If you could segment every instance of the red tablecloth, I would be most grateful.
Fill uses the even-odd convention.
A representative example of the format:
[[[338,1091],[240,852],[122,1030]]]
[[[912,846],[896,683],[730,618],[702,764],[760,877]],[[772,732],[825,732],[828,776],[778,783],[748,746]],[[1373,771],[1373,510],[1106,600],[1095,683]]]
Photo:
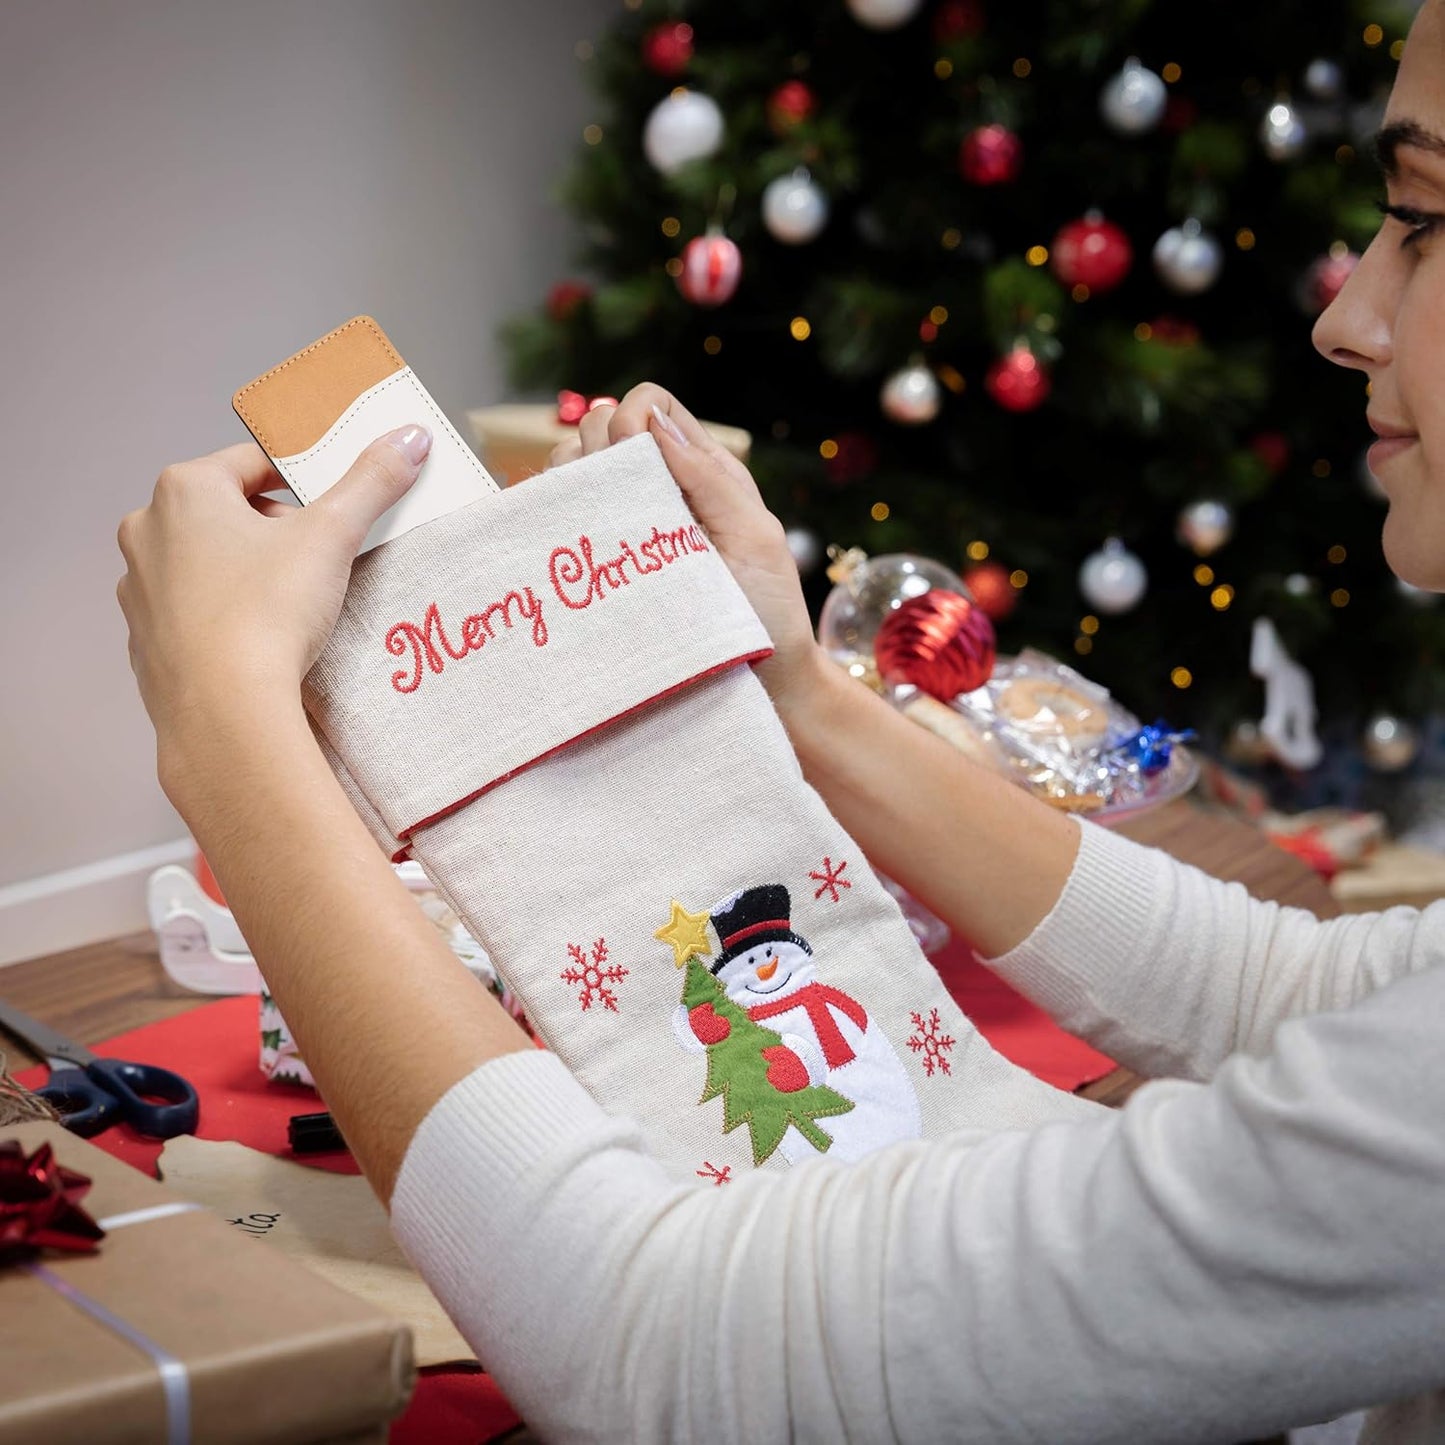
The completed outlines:
[[[202,1100],[198,1137],[234,1141],[278,1155],[288,1154],[286,1127],[289,1116],[322,1107],[311,1089],[267,1083],[259,1071],[259,1018],[255,997],[224,999],[168,1020],[140,1028],[93,1047],[98,1054],[164,1066],[192,1080]],[[1046,1016],[979,965],[964,944],[953,942],[934,960],[947,987],[987,1039],[1004,1055],[1057,1087],[1071,1090],[1112,1070],[1112,1061],[1058,1029]],[[391,1429],[391,1445],[475,1445],[516,1426],[520,1421],[489,1377],[478,1371],[443,1368],[423,1372],[410,1407]],[[162,1146],[121,1125],[93,1141],[117,1156],[153,1175]],[[307,1156],[307,1164],[345,1172],[359,1172],[349,1153]],[[20,1082],[33,1087],[45,1081],[46,1069],[39,1067],[18,1074]]]

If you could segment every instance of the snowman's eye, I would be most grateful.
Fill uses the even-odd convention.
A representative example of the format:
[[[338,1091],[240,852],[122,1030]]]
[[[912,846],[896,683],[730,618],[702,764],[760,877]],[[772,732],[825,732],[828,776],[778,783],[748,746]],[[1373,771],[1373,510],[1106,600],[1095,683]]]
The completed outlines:
[[[765,950],[765,956],[771,958],[773,954],[773,949],[770,947]]]

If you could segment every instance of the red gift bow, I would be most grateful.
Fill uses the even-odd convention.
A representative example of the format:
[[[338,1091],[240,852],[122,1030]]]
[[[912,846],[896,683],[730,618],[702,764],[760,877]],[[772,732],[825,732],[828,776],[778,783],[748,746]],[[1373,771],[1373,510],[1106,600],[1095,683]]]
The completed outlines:
[[[569,390],[563,390],[558,393],[557,420],[566,425],[577,425],[587,413],[601,406],[617,406],[617,398],[605,395],[588,398],[581,393]]]
[[[51,1144],[42,1144],[28,1158],[18,1140],[0,1142],[0,1260],[12,1252],[48,1248],[77,1252],[93,1252],[106,1233],[78,1204],[91,1185],[91,1179],[58,1163]]]

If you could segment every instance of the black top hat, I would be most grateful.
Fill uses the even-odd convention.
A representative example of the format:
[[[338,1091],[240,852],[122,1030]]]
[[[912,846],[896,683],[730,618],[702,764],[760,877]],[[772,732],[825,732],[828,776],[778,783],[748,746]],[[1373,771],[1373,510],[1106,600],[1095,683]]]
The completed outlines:
[[[710,969],[715,975],[732,959],[764,942],[788,942],[799,946],[811,955],[812,951],[806,940],[792,930],[790,922],[790,896],[785,886],[773,884],[744,889],[729,899],[711,914],[711,922],[722,945],[722,951]]]

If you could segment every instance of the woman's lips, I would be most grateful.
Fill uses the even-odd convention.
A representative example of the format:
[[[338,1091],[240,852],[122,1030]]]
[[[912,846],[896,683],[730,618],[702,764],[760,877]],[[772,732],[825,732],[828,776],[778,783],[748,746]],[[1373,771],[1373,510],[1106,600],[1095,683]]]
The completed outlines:
[[[1370,446],[1367,455],[1367,463],[1371,471],[1378,477],[1381,467],[1397,456],[1414,446],[1418,440],[1417,435],[1392,435],[1383,437]]]

